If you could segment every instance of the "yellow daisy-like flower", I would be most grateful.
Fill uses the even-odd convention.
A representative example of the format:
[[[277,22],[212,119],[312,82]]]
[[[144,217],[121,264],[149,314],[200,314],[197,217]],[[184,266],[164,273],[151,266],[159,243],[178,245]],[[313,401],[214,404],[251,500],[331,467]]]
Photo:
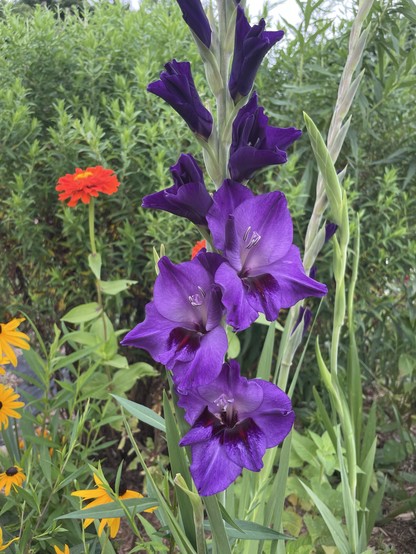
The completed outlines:
[[[64,545],[64,550],[61,550],[58,546],[54,545],[53,547],[55,551],[55,554],[70,554],[70,550],[68,545]]]
[[[3,532],[0,526],[0,552],[6,550],[12,542],[18,540],[18,537],[14,538],[8,542],[6,543],[3,542]]]
[[[99,477],[95,473],[93,477],[97,487],[96,489],[88,490],[81,490],[70,493],[74,496],[81,497],[84,501],[92,499],[94,500],[82,509],[90,508],[105,504],[114,502],[113,498],[108,493]],[[115,538],[118,532],[120,525],[120,518],[103,518],[100,522],[98,533],[100,536],[103,531],[105,526],[108,525],[110,532],[110,537]],[[136,491],[125,489],[120,483],[120,488],[118,498],[125,500],[132,498],[143,498],[143,495]],[[93,519],[85,519],[83,526],[86,528],[93,522]],[[151,508],[145,511],[148,512],[152,512],[157,508]]]
[[[12,466],[2,473],[0,473],[0,492],[3,488],[6,496],[10,494],[11,488],[16,491],[17,487],[21,487],[26,478],[25,474],[24,474],[22,469],[18,466]]]
[[[15,392],[13,388],[7,386],[0,383],[0,432],[3,428],[7,430],[9,423],[9,418],[12,417],[17,418],[21,418],[21,414],[15,411],[15,410],[24,406],[24,402],[18,401],[16,400],[21,397]]]
[[[26,343],[31,339],[25,334],[16,330],[20,323],[26,319],[24,318],[15,318],[8,323],[0,323],[0,359],[7,358],[10,363],[15,367],[17,364],[17,358],[12,346],[27,350],[31,347]]]

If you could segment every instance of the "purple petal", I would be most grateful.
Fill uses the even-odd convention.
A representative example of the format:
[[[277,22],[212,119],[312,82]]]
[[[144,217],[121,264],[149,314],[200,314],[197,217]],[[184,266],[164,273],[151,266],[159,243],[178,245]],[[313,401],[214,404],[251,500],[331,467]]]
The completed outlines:
[[[307,330],[311,323],[313,317],[313,313],[312,312],[308,307],[304,308],[302,305],[299,310],[299,312],[297,320],[291,334],[293,335],[293,334],[299,325],[303,322],[302,338],[303,337],[304,337],[307,331]]]
[[[247,328],[257,319],[258,315],[257,311],[252,308],[248,300],[243,282],[233,268],[225,262],[220,266],[215,275],[215,280],[220,286],[222,290],[222,302],[226,309],[226,322],[230,325],[238,332]]]
[[[330,222],[328,222],[325,227],[325,243],[329,241],[336,232],[338,228],[338,225],[334,223]]]
[[[240,238],[239,253],[244,267],[242,276],[254,276],[268,271],[263,270],[287,253],[292,243],[293,237],[293,226],[285,197],[282,192],[277,191],[257,196],[240,204],[234,212],[234,217],[236,232]],[[227,259],[231,255],[236,254],[226,249],[224,254]]]
[[[229,169],[231,177],[238,181],[243,181],[252,177],[256,171],[271,165],[285,163],[287,159],[285,149],[295,140],[301,136],[301,131],[294,128],[279,128],[268,125],[268,118],[264,113],[264,109],[258,105],[257,93],[253,93],[247,104],[240,109],[233,123],[232,140],[230,151]]]
[[[172,175],[174,183],[179,186],[189,183],[204,183],[203,174],[201,169],[194,157],[190,154],[181,154],[176,164],[170,167],[170,171]]]
[[[263,392],[261,387],[253,380],[248,380],[240,375],[239,363],[231,359],[228,363],[224,363],[220,374],[213,380],[206,385],[191,389],[184,390],[178,389],[178,405],[185,409],[185,418],[192,426],[203,410],[207,407],[211,414],[215,414],[220,417],[222,410],[224,399],[233,399],[233,403],[238,413],[241,418],[250,417],[252,412],[256,410],[261,404],[263,400]]]
[[[208,48],[210,48],[211,40],[211,28],[207,17],[204,11],[200,0],[177,0],[185,21],[201,42]]]
[[[271,165],[282,164],[287,162],[287,153],[279,149],[269,150],[261,150],[251,146],[246,146],[238,149],[235,153],[230,156],[229,163],[229,169],[231,177],[237,181],[243,181],[252,177],[255,172]]]
[[[267,320],[270,321],[275,321],[277,318],[281,307],[281,296],[279,284],[273,276],[269,274],[263,274],[255,277],[243,279],[248,289],[247,294],[248,301],[253,308],[258,312],[264,313]]]
[[[165,70],[160,75],[160,80],[149,84],[147,90],[163,99],[173,107],[182,117],[191,129],[191,130],[205,139],[208,139],[212,131],[213,121],[211,114],[203,105],[196,89],[192,76],[189,62],[179,62],[173,60],[165,65]]]
[[[202,496],[209,496],[215,494],[224,490],[235,481],[236,478],[241,474],[242,468],[230,460],[224,447],[221,445],[219,437],[213,437],[211,440],[192,445],[191,449],[192,453],[192,461],[190,470],[198,492]]]
[[[266,449],[266,438],[262,431],[250,417],[240,422],[231,429],[224,430],[224,445],[227,455],[231,461],[240,466],[248,469],[252,471],[259,471],[263,466],[262,458]]]
[[[246,96],[250,91],[252,87],[259,67],[264,57],[271,47],[283,37],[283,31],[269,32],[265,32],[265,22],[262,18],[258,25],[250,26],[242,8],[238,5],[235,32],[235,36],[234,53],[229,83],[229,88],[232,98],[237,101],[240,96]]]
[[[221,370],[225,355],[228,348],[228,342],[226,333],[224,327],[218,326],[200,337],[199,347],[195,352],[193,360],[189,362],[176,361],[172,369],[175,386],[183,390],[204,385],[212,381],[217,377]]]
[[[300,255],[299,250],[296,246],[292,245],[287,254],[281,259],[270,267],[270,272],[276,279],[279,284],[281,296],[281,308],[288,308],[294,305],[299,301],[310,296],[321,297],[327,294],[327,286],[312,279],[305,274]]]
[[[156,361],[160,362],[165,352],[169,349],[168,344],[169,335],[177,324],[161,316],[155,307],[154,303],[150,302],[146,307],[146,317],[144,321],[132,329],[124,338],[120,343],[124,346],[131,346],[146,350]]]
[[[208,313],[210,309],[211,326],[220,322],[222,315],[222,308],[216,297],[211,299],[211,291],[213,283],[212,278],[206,270],[199,262],[197,257],[191,261],[176,265],[171,262],[168,257],[163,257],[159,262],[160,273],[156,280],[154,288],[154,299],[155,305],[160,314],[166,318],[183,324],[184,327],[198,331],[204,331]]]
[[[276,385],[260,379],[253,380],[262,387],[264,396],[261,408],[252,414],[252,418],[265,435],[266,443],[266,448],[271,448],[281,443],[291,430],[294,422],[295,415],[292,409],[290,398],[280,389]]]
[[[285,128],[281,128],[270,126],[268,126],[266,130],[266,137],[267,143],[270,148],[276,147],[281,150],[285,150],[301,137],[302,131],[297,129],[293,127]]]
[[[200,183],[189,183],[178,187],[175,185],[162,191],[145,196],[142,202],[142,207],[163,210],[181,217],[185,217],[196,225],[207,226],[206,215],[212,204],[212,199],[204,185]]]
[[[198,417],[191,429],[186,433],[179,443],[180,446],[186,446],[195,444],[199,442],[204,442],[213,438],[216,429],[220,424],[219,420],[205,407]]]
[[[221,187],[213,194],[213,203],[207,215],[207,219],[211,233],[213,237],[215,246],[220,250],[224,250],[225,228],[229,215],[232,214],[237,206],[246,200],[254,196],[250,189],[238,182],[228,179],[223,182]]]

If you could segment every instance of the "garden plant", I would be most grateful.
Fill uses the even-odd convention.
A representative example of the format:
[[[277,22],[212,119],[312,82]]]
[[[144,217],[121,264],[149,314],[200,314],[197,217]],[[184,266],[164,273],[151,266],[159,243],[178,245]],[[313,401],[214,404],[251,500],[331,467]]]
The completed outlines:
[[[187,554],[277,553],[369,554],[373,552],[406,552],[403,546],[385,551],[373,528],[415,510],[412,423],[416,275],[414,235],[414,120],[401,146],[394,152],[398,121],[415,108],[410,94],[416,62],[411,40],[416,18],[414,3],[360,0],[336,28],[322,0],[298,2],[303,21],[297,28],[283,19],[286,33],[261,17],[250,20],[245,0],[143,2],[135,13],[118,4],[29,7],[23,3],[1,5],[2,47],[0,102],[3,153],[0,162],[0,229],[4,268],[0,282],[7,296],[0,301],[0,551],[21,553],[178,552]],[[380,113],[382,109],[396,126],[391,132]],[[380,147],[372,144],[384,132]]]

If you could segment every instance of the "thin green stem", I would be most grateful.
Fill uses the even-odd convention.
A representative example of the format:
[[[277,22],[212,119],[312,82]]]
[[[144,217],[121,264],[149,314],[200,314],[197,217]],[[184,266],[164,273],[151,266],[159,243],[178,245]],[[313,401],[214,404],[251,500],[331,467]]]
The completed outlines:
[[[92,255],[96,255],[97,254],[95,238],[95,230],[94,226],[95,218],[95,200],[96,199],[92,198],[90,199],[88,216],[89,222],[89,235],[91,251]]]

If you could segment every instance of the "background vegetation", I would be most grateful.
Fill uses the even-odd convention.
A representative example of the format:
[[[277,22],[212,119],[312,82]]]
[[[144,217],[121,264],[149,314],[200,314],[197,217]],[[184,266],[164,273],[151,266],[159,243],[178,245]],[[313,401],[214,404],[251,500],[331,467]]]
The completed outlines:
[[[164,244],[168,255],[176,262],[189,258],[192,244],[200,238],[190,224],[167,214],[147,212],[140,207],[142,196],[170,185],[169,166],[175,163],[180,152],[195,152],[188,127],[162,101],[146,92],[146,85],[155,79],[174,51],[178,59],[194,62],[194,76],[204,102],[205,83],[191,38],[174,0],[144,1],[136,13],[122,6],[103,3],[74,10],[2,3],[0,17],[0,236],[2,259],[0,278],[0,321],[21,308],[30,315],[46,338],[53,336],[53,324],[69,309],[90,299],[94,289],[83,254],[87,240],[87,211],[81,206],[70,210],[57,201],[56,179],[77,167],[101,164],[115,170],[122,184],[117,194],[97,203],[97,235],[107,279],[127,278],[139,281],[127,294],[107,298],[106,311],[118,327],[130,327],[142,317],[144,304],[149,300],[154,277],[152,248]],[[378,0],[372,9],[370,34],[362,64],[364,75],[353,106],[351,124],[338,164],[339,171],[348,165],[348,177],[345,181],[353,206],[361,218],[361,254],[356,292],[356,320],[359,357],[368,386],[367,406],[377,399],[380,407],[378,468],[388,472],[415,457],[411,432],[414,412],[416,257],[416,156],[416,110],[414,98],[416,56],[414,46],[416,10],[412,1]],[[351,17],[334,21],[327,9],[329,3],[317,1],[313,10],[300,2],[305,14],[299,29],[281,21],[287,37],[260,72],[257,89],[272,124],[303,126],[302,111],[307,112],[324,134],[329,127],[341,72],[347,55]],[[259,191],[281,189],[287,194],[299,237],[303,237],[312,203],[311,194],[316,181],[316,163],[306,138],[297,142],[285,167],[264,172],[255,180]],[[300,378],[295,400],[302,421],[312,425],[311,430],[323,433],[316,411],[311,387],[320,381],[311,355]],[[329,333],[331,293],[330,251],[328,247],[319,260],[318,277],[329,285],[330,294],[322,306],[316,328],[322,337]],[[259,355],[258,336],[266,331],[260,327],[242,335],[240,361],[248,374]],[[408,467],[389,483],[392,502],[407,499]]]

